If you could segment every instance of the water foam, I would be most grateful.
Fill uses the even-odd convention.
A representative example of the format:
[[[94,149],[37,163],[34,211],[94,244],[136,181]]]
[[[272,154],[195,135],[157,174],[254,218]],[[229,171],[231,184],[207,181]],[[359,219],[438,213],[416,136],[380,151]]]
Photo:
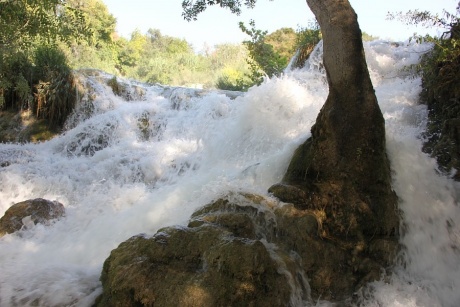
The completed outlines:
[[[66,208],[66,217],[49,227],[39,226],[0,238],[0,306],[59,305],[90,306],[101,290],[99,278],[103,262],[119,243],[138,233],[154,234],[161,227],[177,224],[184,225],[193,211],[230,190],[241,190],[264,194],[271,185],[281,180],[294,149],[310,135],[310,129],[327,95],[327,86],[321,62],[321,49],[319,45],[307,69],[288,72],[282,77],[271,79],[241,95],[227,95],[223,92],[165,88],[160,86],[145,86],[145,94],[142,99],[127,102],[111,93],[111,89],[91,76],[86,80],[94,89],[91,108],[73,117],[68,130],[61,136],[45,143],[24,145],[0,144],[0,160],[9,162],[9,166],[0,169],[0,216],[14,203],[27,199],[41,197],[62,202]],[[388,150],[394,174],[394,187],[400,198],[404,217],[404,235],[401,240],[405,249],[390,281],[374,283],[362,293],[363,305],[375,306],[453,306],[460,301],[457,291],[460,274],[458,252],[460,234],[458,222],[458,184],[437,173],[435,161],[422,153],[420,135],[426,121],[426,108],[416,104],[421,82],[416,78],[408,78],[402,69],[404,65],[416,63],[420,54],[430,46],[424,45],[391,44],[382,40],[366,44],[366,55],[379,101],[386,120]]]

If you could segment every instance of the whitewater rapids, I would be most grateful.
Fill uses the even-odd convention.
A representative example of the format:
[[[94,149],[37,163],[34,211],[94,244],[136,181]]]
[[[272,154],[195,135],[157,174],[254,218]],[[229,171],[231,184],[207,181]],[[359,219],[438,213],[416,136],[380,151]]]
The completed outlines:
[[[310,134],[310,129],[328,93],[319,46],[304,69],[286,72],[282,77],[271,79],[243,94],[231,95],[216,91],[203,92],[191,89],[169,89],[156,85],[136,85],[143,88],[144,94],[129,102],[113,94],[110,88],[93,76],[85,80],[92,88],[89,110],[82,105],[69,119],[65,133],[50,141],[38,144],[0,144],[0,161],[8,161],[7,166],[0,168],[0,217],[12,204],[28,199],[40,197],[61,202],[65,207],[67,216],[50,226],[38,225],[0,238],[0,306],[90,306],[102,291],[99,279],[103,262],[118,244],[138,233],[154,234],[161,226],[184,225],[195,210],[231,190],[244,191],[266,195],[268,187],[281,180],[293,152]],[[370,285],[360,293],[362,306],[460,306],[460,186],[446,175],[440,174],[435,161],[421,151],[422,143],[421,134],[426,126],[427,108],[417,103],[421,87],[421,79],[412,77],[403,67],[418,62],[421,54],[429,49],[429,45],[376,41],[365,44],[366,57],[378,100],[386,122],[387,149],[391,162],[395,190],[399,197],[403,216],[401,244],[405,245],[392,275]],[[312,302],[312,305],[328,306],[329,302]]]

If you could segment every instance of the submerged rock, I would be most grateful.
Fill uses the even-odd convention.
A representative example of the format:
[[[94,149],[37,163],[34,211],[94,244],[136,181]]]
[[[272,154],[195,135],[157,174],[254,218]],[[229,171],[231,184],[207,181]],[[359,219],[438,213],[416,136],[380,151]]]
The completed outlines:
[[[326,235],[324,211],[300,208],[293,204],[279,203],[261,196],[249,194],[230,194],[194,212],[187,227],[171,227],[160,229],[152,238],[141,235],[133,237],[111,252],[109,258],[105,261],[101,277],[103,292],[96,302],[97,306],[300,306],[319,298],[334,301],[348,300],[352,293],[367,282],[379,279],[383,269],[389,265],[397,248],[397,242],[379,237],[352,241]]]
[[[40,224],[49,225],[51,220],[64,216],[65,212],[64,206],[60,203],[56,201],[51,201],[40,198],[28,200],[15,204],[8,209],[0,220],[0,237],[19,230],[24,227],[28,227],[40,223]]]

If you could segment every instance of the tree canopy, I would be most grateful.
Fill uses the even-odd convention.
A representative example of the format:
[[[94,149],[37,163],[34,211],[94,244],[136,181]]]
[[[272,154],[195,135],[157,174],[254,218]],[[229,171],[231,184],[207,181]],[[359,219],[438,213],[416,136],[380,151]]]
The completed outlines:
[[[40,39],[48,42],[59,38],[65,40],[72,38],[80,38],[90,33],[85,23],[82,11],[61,0],[4,0],[0,2],[0,48],[7,48],[13,46],[17,46],[25,48],[35,40]]]

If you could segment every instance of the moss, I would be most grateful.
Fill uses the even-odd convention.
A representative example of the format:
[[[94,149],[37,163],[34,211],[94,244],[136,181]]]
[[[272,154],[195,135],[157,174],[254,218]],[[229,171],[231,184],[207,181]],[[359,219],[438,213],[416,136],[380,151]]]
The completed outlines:
[[[355,240],[330,234],[331,226],[326,224],[331,213],[315,209],[300,209],[291,204],[275,204],[263,196],[245,193],[230,193],[226,196],[205,206],[194,214],[187,227],[168,227],[161,229],[152,237],[136,236],[120,244],[105,262],[102,274],[103,294],[98,298],[96,306],[174,306],[296,306],[305,301],[319,298],[334,301],[346,299],[365,283],[380,279],[381,269],[391,263],[398,247],[397,241],[374,234],[364,239]],[[341,189],[336,185],[329,185],[330,191]],[[355,236],[350,229],[349,237]]]
[[[115,76],[107,81],[107,85],[111,88],[114,94],[118,96],[122,96],[126,91],[126,87],[120,83],[118,81],[116,76]]]
[[[29,125],[20,133],[19,138],[19,142],[41,142],[49,140],[53,138],[61,132],[55,128],[50,128],[46,120],[41,119],[33,122]]]
[[[24,224],[24,219],[29,218],[31,223],[35,224],[40,223],[40,224],[49,225],[51,220],[61,218],[66,213],[63,205],[56,201],[51,201],[39,198],[28,200],[15,204],[8,209],[0,220],[0,237],[8,233],[12,233],[17,231],[24,227],[28,227],[29,226]]]
[[[22,121],[20,116],[17,112],[9,111],[0,111],[0,142],[4,143],[9,142],[15,142],[17,137],[18,131],[22,130],[21,129]]]
[[[44,119],[37,120],[27,111],[18,112],[8,111],[2,111],[0,114],[0,142],[17,142],[21,143],[30,142],[39,142],[46,141],[51,139],[60,133],[59,129],[55,127],[50,127],[48,121]]]

